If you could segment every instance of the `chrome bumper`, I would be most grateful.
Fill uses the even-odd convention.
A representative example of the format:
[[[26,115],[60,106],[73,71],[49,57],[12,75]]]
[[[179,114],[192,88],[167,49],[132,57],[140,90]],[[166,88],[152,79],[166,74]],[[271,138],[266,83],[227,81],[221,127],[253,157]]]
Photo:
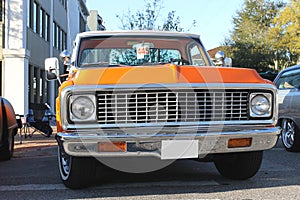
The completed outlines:
[[[225,131],[221,132],[210,132],[191,134],[185,133],[169,134],[171,133],[163,134],[157,134],[149,136],[148,134],[140,134],[130,135],[126,134],[118,135],[104,135],[89,131],[85,131],[70,133],[59,132],[56,136],[58,143],[68,155],[85,157],[89,156],[100,157],[115,157],[138,156],[152,156],[162,158],[162,141],[196,141],[198,150],[198,157],[203,157],[209,154],[223,153],[242,152],[265,150],[272,148],[276,144],[280,131],[280,127],[272,127],[268,128],[264,127],[250,130],[249,129],[245,130]],[[98,152],[98,142],[126,142],[127,146],[126,152]],[[252,144],[248,147],[228,148],[228,139],[237,139],[238,138],[252,138]]]

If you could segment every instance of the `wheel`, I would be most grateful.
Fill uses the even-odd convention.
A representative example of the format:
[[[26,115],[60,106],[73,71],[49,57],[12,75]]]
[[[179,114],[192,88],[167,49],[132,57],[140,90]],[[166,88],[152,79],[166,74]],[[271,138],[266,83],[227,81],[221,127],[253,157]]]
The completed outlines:
[[[281,136],[283,144],[286,150],[292,152],[299,152],[300,150],[300,133],[299,129],[296,124],[292,120],[288,119],[283,119],[282,122],[281,126],[282,128]]]
[[[227,178],[238,180],[242,180],[250,178],[254,176],[258,171],[260,167],[262,161],[263,153],[262,151],[258,151],[254,152],[249,152],[233,153],[216,155],[214,158],[214,163],[217,169],[221,175]]]
[[[61,179],[66,187],[73,189],[78,189],[87,187],[93,183],[93,179],[95,175],[96,163],[95,159],[94,158],[82,157],[74,157],[69,155],[65,153],[62,147],[58,147],[58,159],[60,175]]]
[[[0,160],[8,160],[12,158],[14,150],[14,138],[15,134],[17,131],[17,129],[12,130],[8,131],[9,132],[5,134],[8,134],[8,136],[3,138],[5,138],[5,141],[3,141],[3,144],[1,148],[0,149]]]

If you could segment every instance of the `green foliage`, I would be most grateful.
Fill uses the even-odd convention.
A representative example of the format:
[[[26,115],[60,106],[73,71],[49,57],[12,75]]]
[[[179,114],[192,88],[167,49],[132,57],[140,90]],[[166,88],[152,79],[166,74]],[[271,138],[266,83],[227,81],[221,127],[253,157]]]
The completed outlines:
[[[184,29],[180,25],[180,17],[175,15],[175,11],[170,11],[165,19],[161,20],[159,19],[160,13],[163,8],[163,0],[145,0],[145,9],[139,10],[132,14],[132,11],[128,10],[127,14],[119,15],[115,15],[120,21],[122,25],[122,30],[152,30],[171,31],[182,32]],[[170,50],[156,49],[150,49],[150,56],[147,56],[143,59],[136,60],[136,53],[131,51],[127,52],[117,53],[114,56],[115,61],[119,63],[122,61],[128,65],[140,65],[144,63],[152,62],[163,63],[167,63],[174,58],[175,55]],[[197,24],[193,19],[192,26],[188,30],[188,31]],[[159,58],[159,60],[156,59]]]
[[[274,19],[280,12],[284,5],[283,1],[259,0],[245,0],[244,7],[239,11],[237,11],[237,15],[233,18],[234,29],[231,34],[230,38],[226,39],[224,45],[231,45],[231,52],[229,53],[232,57],[234,66],[252,68],[256,69],[259,71],[263,70],[269,66],[274,64],[275,52],[273,51],[271,42],[268,39],[269,30],[272,25]]]
[[[296,64],[296,62],[299,58],[300,54],[300,2],[297,0],[291,0],[290,2],[277,17],[274,18],[273,23],[273,27],[269,31],[268,39],[271,41],[273,49],[277,52],[277,56],[282,59],[291,64]]]

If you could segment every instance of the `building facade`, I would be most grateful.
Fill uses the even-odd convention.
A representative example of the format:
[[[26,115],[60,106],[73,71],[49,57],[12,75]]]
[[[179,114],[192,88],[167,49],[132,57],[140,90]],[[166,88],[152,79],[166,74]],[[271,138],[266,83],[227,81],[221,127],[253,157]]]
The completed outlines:
[[[66,49],[72,50],[72,42],[75,38],[77,33],[86,31],[88,11],[86,7],[86,0],[2,0],[2,7],[4,11],[2,14],[4,18],[1,22],[3,25],[2,38],[3,44],[0,52],[2,66],[1,69],[1,95],[9,100],[12,104],[17,114],[28,114],[29,103],[48,103],[54,110],[55,104],[54,104],[58,86],[56,82],[50,82],[46,80],[44,66],[44,59],[50,57],[58,57],[60,52]]]
[[[105,26],[103,24],[103,20],[101,16],[99,15],[97,10],[91,10],[89,16],[87,18],[87,24],[90,31],[105,30],[106,30]]]

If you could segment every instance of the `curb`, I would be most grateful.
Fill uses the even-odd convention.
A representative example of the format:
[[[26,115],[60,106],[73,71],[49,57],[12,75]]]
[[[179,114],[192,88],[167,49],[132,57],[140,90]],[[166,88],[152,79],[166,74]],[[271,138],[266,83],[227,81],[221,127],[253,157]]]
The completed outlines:
[[[22,143],[20,143],[20,136],[19,134],[15,136],[14,149],[15,152],[21,151],[27,149],[25,150],[34,149],[45,147],[50,147],[57,146],[57,143],[55,139],[55,134],[48,138],[42,135],[35,134],[30,137],[24,138],[24,136],[22,136]]]

